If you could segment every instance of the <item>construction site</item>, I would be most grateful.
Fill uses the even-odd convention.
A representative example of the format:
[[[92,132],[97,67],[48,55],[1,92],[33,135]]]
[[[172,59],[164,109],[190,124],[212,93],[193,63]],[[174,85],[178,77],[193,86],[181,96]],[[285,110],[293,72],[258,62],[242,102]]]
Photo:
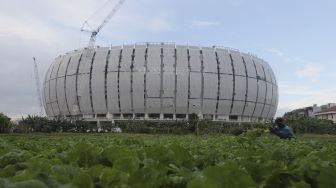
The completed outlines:
[[[72,120],[103,121],[128,120],[132,119],[143,120],[188,120],[188,116],[194,113],[198,115],[200,119],[209,119],[215,121],[249,122],[254,121],[268,121],[274,118],[278,102],[278,88],[274,72],[267,62],[249,53],[243,53],[236,49],[215,46],[209,47],[187,45],[163,42],[148,42],[106,47],[98,47],[95,43],[96,37],[122,5],[125,0],[120,0],[96,29],[88,30],[84,27],[90,24],[86,20],[80,30],[91,34],[88,46],[82,49],[77,49],[56,57],[46,73],[43,83],[42,96],[39,106],[43,105],[47,116],[51,118],[59,118]],[[39,79],[36,77],[36,84],[39,85]]]

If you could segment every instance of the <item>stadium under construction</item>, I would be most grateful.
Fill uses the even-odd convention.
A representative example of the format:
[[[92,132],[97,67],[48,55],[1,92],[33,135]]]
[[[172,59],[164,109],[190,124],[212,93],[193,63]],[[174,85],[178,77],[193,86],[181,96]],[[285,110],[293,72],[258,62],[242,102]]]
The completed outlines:
[[[44,106],[48,117],[54,118],[56,117],[68,119],[83,119],[89,121],[109,121],[135,119],[142,120],[187,120],[191,113],[196,113],[202,119],[210,119],[216,121],[233,121],[244,122],[269,120],[274,117],[278,102],[278,88],[275,76],[269,64],[262,59],[250,54],[240,52],[235,49],[220,47],[207,47],[183,45],[177,45],[173,43],[136,43],[138,44],[93,48],[92,53],[88,53],[86,49],[78,49],[57,57],[51,65],[46,74],[43,86],[43,96]]]

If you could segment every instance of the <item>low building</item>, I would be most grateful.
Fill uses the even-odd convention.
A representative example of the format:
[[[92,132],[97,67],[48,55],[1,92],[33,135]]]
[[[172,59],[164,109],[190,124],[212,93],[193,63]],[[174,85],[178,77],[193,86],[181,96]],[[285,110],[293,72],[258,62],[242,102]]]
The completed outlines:
[[[335,107],[336,105],[336,103],[330,103],[326,104],[319,107],[323,110],[324,109],[328,109],[332,107]]]
[[[292,120],[304,118],[312,118],[325,119],[334,120],[332,121],[336,122],[336,116],[335,112],[336,108],[336,103],[328,103],[328,104],[317,106],[317,104],[315,104],[312,106],[295,109],[289,112],[286,112],[283,117],[286,119],[290,119]]]
[[[336,107],[334,104],[332,107],[326,108],[322,108],[321,111],[319,111],[315,113],[314,114],[317,119],[325,119],[332,120],[335,124],[336,122]]]
[[[292,119],[308,118],[314,118],[314,108],[310,106],[311,107],[306,107],[293,110],[289,112],[287,112],[284,114],[284,118],[286,119],[290,119],[294,120]]]

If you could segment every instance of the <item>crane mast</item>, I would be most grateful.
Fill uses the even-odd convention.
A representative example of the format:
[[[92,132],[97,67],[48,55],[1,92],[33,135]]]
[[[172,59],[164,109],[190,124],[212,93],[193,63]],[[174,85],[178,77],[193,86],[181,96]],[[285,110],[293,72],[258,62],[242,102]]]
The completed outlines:
[[[36,59],[37,58],[33,57],[34,73],[36,88],[37,96],[39,104],[39,115],[41,116],[43,115],[42,104],[41,94],[40,85],[40,81],[39,76],[38,69],[36,61]]]
[[[84,26],[89,24],[87,23],[89,22],[85,21],[81,29],[81,31],[92,33],[91,34],[89,42],[86,53],[86,57],[89,58],[92,56],[94,49],[96,37],[97,35],[100,31],[108,22],[112,17],[115,14],[125,1],[126,0],[119,0],[119,1],[115,7],[111,10],[107,16],[103,21],[96,29],[92,30],[86,30],[85,31]]]

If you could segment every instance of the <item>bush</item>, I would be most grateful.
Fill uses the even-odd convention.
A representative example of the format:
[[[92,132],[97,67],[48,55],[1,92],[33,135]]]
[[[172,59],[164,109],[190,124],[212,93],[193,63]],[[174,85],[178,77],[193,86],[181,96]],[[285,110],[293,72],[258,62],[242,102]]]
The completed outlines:
[[[10,118],[2,113],[0,113],[0,133],[10,132],[11,124],[10,120],[11,120]]]
[[[222,122],[215,122],[208,120],[203,120],[193,119],[189,121],[165,121],[167,122],[159,121],[155,122],[149,121],[139,121],[133,120],[116,122],[115,126],[120,127],[123,132],[130,133],[160,134],[198,134],[202,135],[209,134],[224,134],[239,135],[245,132],[250,129],[257,128],[262,128],[266,129],[267,125],[263,123],[244,123]],[[196,130],[198,126],[198,131]]]
[[[219,122],[208,120],[200,120],[196,114],[189,115],[190,121],[146,121],[140,120],[118,121],[114,124],[110,122],[101,122],[101,130],[110,132],[117,128],[121,128],[122,132],[131,133],[156,134],[194,134],[198,135],[213,134],[221,134],[240,135],[254,128],[259,128],[264,130],[268,128],[267,123],[251,122],[247,123],[229,122]],[[22,119],[18,125],[10,127],[11,125],[8,117],[0,113],[0,118],[1,132],[5,132],[13,128],[13,132],[20,132],[24,133],[29,132],[42,132],[46,133],[57,132],[88,132],[86,131],[94,132],[99,131],[96,122],[78,121],[72,122],[60,119],[50,120],[45,117],[31,116]],[[287,119],[286,122],[293,130],[297,134],[307,133],[318,134],[336,134],[336,124],[333,124],[332,121],[324,120],[302,118],[300,119]]]
[[[298,119],[292,119],[286,120],[286,122],[291,128],[292,126],[293,131],[298,134],[303,133],[323,134],[336,134],[336,124],[335,124],[330,120],[325,120],[309,118],[302,118]]]
[[[41,132],[45,133],[60,132],[85,132],[88,130],[97,129],[96,122],[93,126],[91,122],[79,121],[75,121],[73,122],[65,120],[59,119],[52,120],[45,117],[31,116],[30,115],[26,118],[22,118],[22,119],[19,123],[19,125],[14,128],[14,132],[22,133],[33,132]]]

